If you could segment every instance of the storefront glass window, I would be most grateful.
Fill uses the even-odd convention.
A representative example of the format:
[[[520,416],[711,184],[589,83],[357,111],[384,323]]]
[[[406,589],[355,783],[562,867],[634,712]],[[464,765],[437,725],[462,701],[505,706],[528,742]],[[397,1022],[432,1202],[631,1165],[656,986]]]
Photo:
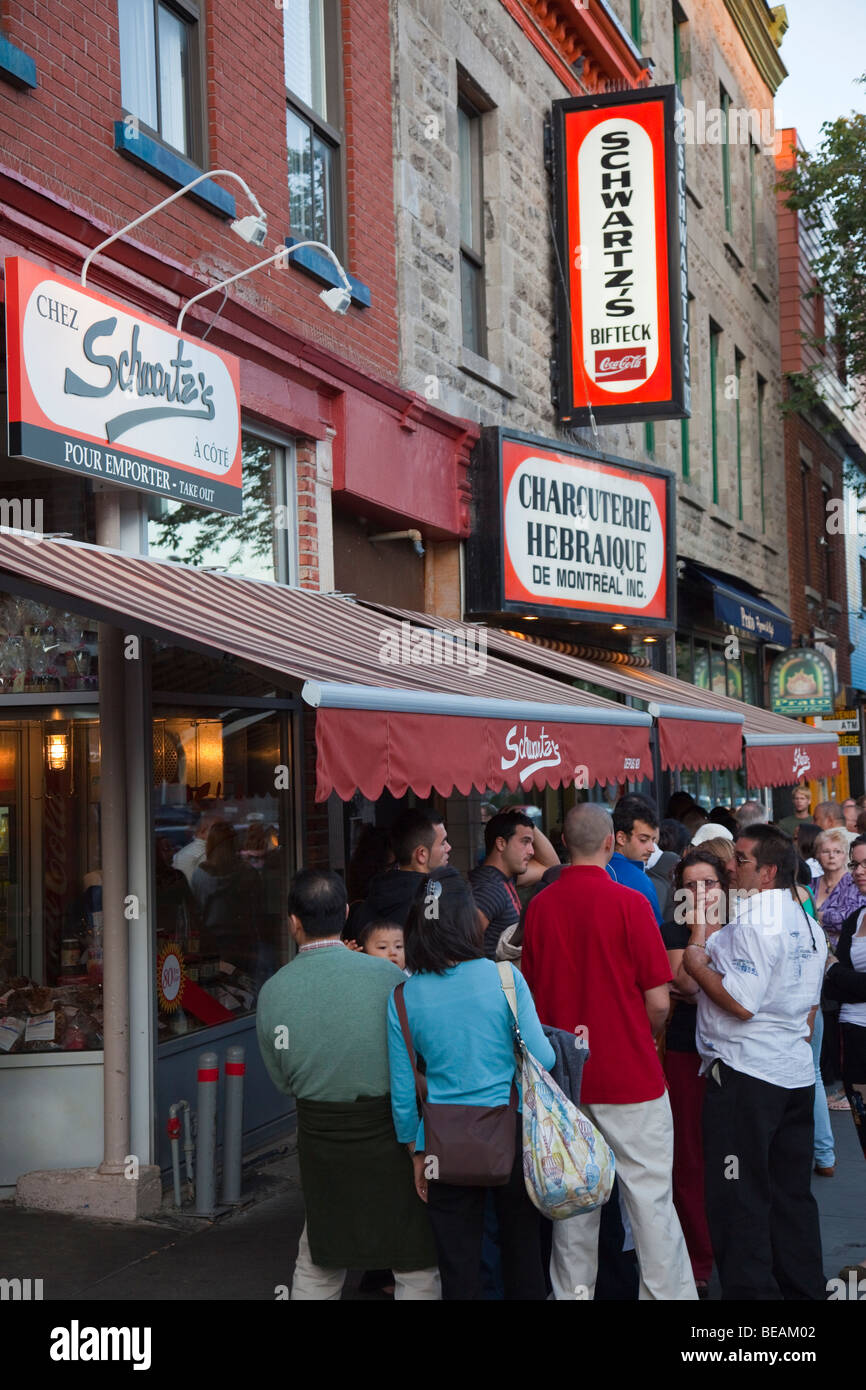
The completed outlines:
[[[691,652],[691,643],[687,640],[676,640],[676,670],[677,678],[688,683],[692,683]]]
[[[758,697],[758,662],[757,653],[746,651],[743,655],[743,698],[746,703],[756,706],[760,704]]]
[[[711,650],[711,688],[714,694],[726,695],[726,680],[725,659],[721,649],[714,646]]]
[[[739,658],[734,659],[726,658],[726,692],[728,696],[739,700],[743,699],[743,677],[741,664]]]
[[[270,710],[230,709],[218,712],[160,709],[153,721],[153,783],[158,1023],[159,1041],[237,1018],[254,1011],[259,988],[288,958],[287,891],[291,869],[290,774],[286,717]]]
[[[169,499],[153,499],[154,514],[149,524],[148,545],[150,555],[203,568],[288,584],[297,583],[294,467],[290,449],[245,432],[243,436],[243,515],[230,516],[186,504],[173,504]]]
[[[694,651],[694,683],[696,687],[706,690],[710,689],[710,676],[709,655],[706,645],[696,641]]]
[[[0,594],[0,695],[79,692],[97,689],[97,635],[95,622],[25,598]]]
[[[102,1049],[102,900],[100,843],[100,753],[98,721],[68,708],[45,719],[0,722],[0,1054],[95,1050]]]

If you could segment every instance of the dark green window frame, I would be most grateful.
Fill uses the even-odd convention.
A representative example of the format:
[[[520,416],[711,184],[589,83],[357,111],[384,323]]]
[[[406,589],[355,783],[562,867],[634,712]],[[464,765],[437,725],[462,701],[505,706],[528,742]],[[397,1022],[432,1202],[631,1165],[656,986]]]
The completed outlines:
[[[711,319],[710,324],[710,391],[711,425],[712,483],[712,502],[719,503],[719,468],[717,386],[719,343],[722,331]]]
[[[737,479],[738,501],[738,519],[743,520],[743,492],[742,459],[741,399],[742,365],[745,360],[744,354],[735,349],[735,375],[736,395],[735,399]]]
[[[720,106],[723,118],[723,126],[721,147],[722,159],[722,174],[725,227],[726,231],[730,233],[733,229],[730,155],[729,138],[729,123],[730,97],[724,87],[720,85]]]
[[[760,514],[762,534],[765,530],[765,469],[764,446],[764,406],[767,381],[757,373],[757,444]]]

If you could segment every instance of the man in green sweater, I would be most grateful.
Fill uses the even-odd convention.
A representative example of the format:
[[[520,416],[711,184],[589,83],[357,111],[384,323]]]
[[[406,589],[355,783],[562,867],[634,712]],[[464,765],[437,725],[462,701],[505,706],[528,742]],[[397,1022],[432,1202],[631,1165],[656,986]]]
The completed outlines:
[[[291,1300],[339,1300],[347,1268],[391,1268],[395,1273],[395,1299],[439,1299],[442,1293],[427,1212],[415,1190],[411,1159],[394,1134],[389,1092],[387,1005],[394,986],[405,978],[389,960],[351,951],[339,940],[347,910],[346,890],[336,874],[304,869],[294,878],[289,897],[290,930],[299,948],[297,956],[262,987],[257,1005],[257,1035],[266,1070],[279,1090],[297,1098],[298,1150],[307,1221],[300,1240]]]

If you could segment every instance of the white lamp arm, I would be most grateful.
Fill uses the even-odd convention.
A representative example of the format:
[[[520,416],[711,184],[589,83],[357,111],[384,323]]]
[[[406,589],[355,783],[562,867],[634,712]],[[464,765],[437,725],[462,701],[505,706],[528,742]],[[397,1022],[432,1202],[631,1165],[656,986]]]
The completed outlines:
[[[83,264],[80,283],[84,288],[89,267],[94,258],[120,237],[139,226],[143,222],[187,193],[204,181],[216,177],[226,177],[234,179],[240,184],[262,218],[266,217],[263,208],[243,178],[234,171],[225,169],[206,171],[168,197],[110,236],[89,253]]]
[[[279,260],[284,260],[302,247],[313,247],[327,254],[334,264],[343,282],[345,289],[351,293],[351,284],[344,268],[332,250],[323,243],[315,241],[302,241],[290,247],[282,247],[276,252],[258,263],[239,272],[233,276],[206,289],[190,299],[181,307],[176,324],[176,331],[180,332],[187,311],[195,304],[216,291],[223,290],[261,269]]]

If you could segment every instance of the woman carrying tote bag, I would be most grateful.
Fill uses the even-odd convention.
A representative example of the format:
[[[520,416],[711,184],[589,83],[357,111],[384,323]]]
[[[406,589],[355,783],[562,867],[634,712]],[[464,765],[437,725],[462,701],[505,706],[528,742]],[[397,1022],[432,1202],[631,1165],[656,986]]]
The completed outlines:
[[[389,1001],[388,1028],[392,1107],[397,1136],[413,1153],[417,1191],[426,1202],[435,1239],[445,1300],[476,1300],[482,1298],[482,1244],[486,1195],[492,1191],[499,1229],[505,1297],[511,1300],[545,1300],[547,1292],[541,1242],[541,1217],[527,1195],[523,1173],[521,1128],[517,1119],[520,1103],[511,1014],[496,964],[483,956],[473,898],[455,869],[444,869],[422,882],[405,927],[406,964],[412,975],[401,990],[411,1046],[424,1077],[418,1087],[395,996]],[[519,973],[514,972],[523,1039],[545,1068],[553,1067],[556,1056],[539,1023],[529,990]],[[419,1093],[436,1134],[439,1153],[425,1152],[425,1126],[419,1118]],[[471,1182],[449,1182],[436,1177],[456,1167],[471,1177]],[[491,1180],[485,1182],[485,1166],[489,1166]]]

